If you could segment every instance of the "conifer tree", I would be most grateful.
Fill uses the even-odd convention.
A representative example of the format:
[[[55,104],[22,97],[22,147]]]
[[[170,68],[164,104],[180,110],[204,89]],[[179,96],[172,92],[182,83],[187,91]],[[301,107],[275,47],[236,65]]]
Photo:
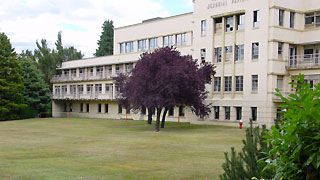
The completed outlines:
[[[21,75],[20,76],[21,69],[18,62],[16,58],[16,54],[14,51],[8,38],[4,33],[0,33],[0,120],[7,120],[20,119],[20,111],[27,106],[23,103],[23,99],[22,92],[24,88],[23,83],[23,79]]]
[[[43,75],[37,67],[37,65],[31,58],[24,54],[21,54],[18,58],[22,68],[22,73],[21,73],[24,79],[24,84],[25,88],[23,92],[24,99],[24,103],[28,105],[29,106],[25,109],[24,110],[22,119],[23,118],[30,118],[34,117],[39,113],[48,111],[50,106],[50,93],[49,86],[45,83]]]
[[[100,36],[100,40],[98,42],[98,49],[96,49],[96,53],[94,55],[98,57],[101,56],[112,55],[113,53],[113,48],[114,34],[114,30],[113,21],[111,20],[106,20],[103,24],[102,28],[102,32]]]
[[[268,180],[273,178],[275,173],[273,169],[264,168],[268,165],[263,161],[259,161],[267,158],[266,152],[268,152],[271,148],[270,143],[266,143],[263,137],[267,130],[265,125],[263,125],[261,130],[259,126],[254,128],[251,120],[250,127],[246,129],[246,138],[243,142],[243,147],[241,152],[237,153],[234,148],[231,148],[231,156],[229,157],[228,153],[225,153],[225,157],[226,161],[222,166],[225,172],[220,176],[220,180],[249,180],[254,177],[263,179]]]

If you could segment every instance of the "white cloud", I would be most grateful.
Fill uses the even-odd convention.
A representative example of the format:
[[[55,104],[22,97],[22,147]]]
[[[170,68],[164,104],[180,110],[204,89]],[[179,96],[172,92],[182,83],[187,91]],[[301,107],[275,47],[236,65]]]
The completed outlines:
[[[184,0],[186,6],[189,7],[193,7],[193,0]]]
[[[0,11],[0,30],[8,35],[12,43],[18,51],[35,48],[37,39],[39,41],[43,38],[49,42],[49,47],[53,47],[56,40],[58,31],[62,31],[62,39],[64,45],[72,45],[85,53],[86,57],[92,56],[97,46],[97,42],[101,33],[101,27],[105,19],[110,19],[114,21],[114,25],[118,27],[141,22],[142,20],[160,16],[163,17],[172,15],[159,3],[148,0],[140,0],[138,1],[126,0],[43,0],[5,0],[1,2]]]

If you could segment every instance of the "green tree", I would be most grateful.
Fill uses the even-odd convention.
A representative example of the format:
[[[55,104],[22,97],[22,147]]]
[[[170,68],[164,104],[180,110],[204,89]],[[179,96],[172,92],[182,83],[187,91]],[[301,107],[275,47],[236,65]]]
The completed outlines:
[[[294,82],[288,83],[295,87],[296,91],[287,98],[280,94],[279,89],[277,94],[285,103],[281,105],[281,109],[285,109],[284,114],[284,121],[282,121],[280,126],[278,129],[276,126],[272,127],[272,131],[266,136],[274,147],[269,152],[269,167],[276,167],[277,171],[274,179],[277,180],[281,178],[293,180],[318,180],[320,177],[320,113],[320,84],[318,84],[312,89],[309,84],[305,83],[304,76],[300,74],[298,79],[293,78]]]
[[[35,117],[38,113],[42,112],[46,112],[49,111],[50,104],[50,100],[49,87],[45,82],[43,76],[43,75],[37,67],[37,64],[33,61],[34,60],[27,55],[29,54],[24,54],[22,53],[18,58],[21,66],[22,68],[21,75],[23,76],[24,80],[24,84],[25,88],[23,92],[22,91],[24,98],[24,103],[28,105],[28,107],[24,109],[24,111],[22,114],[23,118],[30,118]]]
[[[58,72],[56,68],[62,65],[61,64],[61,63],[66,61],[78,59],[82,59],[84,55],[82,53],[72,46],[66,47],[63,46],[61,32],[59,32],[58,35],[57,40],[55,44],[56,45],[56,49],[50,49],[46,40],[42,39],[40,43],[36,41],[37,48],[34,52],[34,58],[37,63],[40,70],[44,75],[45,81],[48,85],[50,84],[50,80],[52,75],[57,74]]]
[[[23,78],[20,74],[21,68],[17,60],[16,55],[7,36],[3,33],[0,33],[0,120],[7,120],[20,119],[20,111],[27,106],[23,102],[23,97],[21,92],[24,90],[23,82]]]
[[[100,36],[100,40],[98,42],[98,49],[96,49],[96,53],[94,55],[98,57],[101,56],[112,55],[113,53],[113,48],[114,34],[114,30],[113,21],[111,20],[105,20],[102,27],[102,32]]]
[[[225,172],[220,176],[220,180],[249,180],[253,177],[261,178],[266,179],[272,179],[275,173],[273,169],[265,169],[268,163],[258,161],[265,158],[268,156],[264,153],[271,149],[270,143],[266,143],[263,137],[267,131],[265,125],[262,126],[262,130],[260,127],[252,127],[252,120],[250,123],[250,127],[246,129],[246,138],[243,142],[243,147],[241,152],[237,153],[233,147],[231,149],[231,154],[230,159],[228,153],[225,153],[225,157],[226,161],[222,166]]]

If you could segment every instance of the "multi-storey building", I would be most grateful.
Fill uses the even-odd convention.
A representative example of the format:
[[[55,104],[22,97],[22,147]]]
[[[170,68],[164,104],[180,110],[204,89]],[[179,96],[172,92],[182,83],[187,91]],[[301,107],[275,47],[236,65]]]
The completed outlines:
[[[282,100],[274,95],[277,87],[285,95],[290,93],[292,87],[288,84],[292,77],[302,73],[306,75],[306,81],[312,85],[320,82],[320,67],[319,63],[320,47],[320,3],[316,0],[194,0],[194,12],[166,18],[157,18],[140,23],[115,29],[114,46],[114,55],[110,56],[73,61],[63,63],[61,68],[62,74],[53,78],[53,116],[64,116],[106,118],[120,118],[145,119],[144,112],[130,112],[130,110],[123,110],[121,106],[117,104],[116,99],[118,92],[111,78],[120,72],[131,70],[142,52],[151,51],[158,47],[175,46],[183,54],[214,63],[216,67],[216,73],[212,85],[208,86],[209,96],[207,103],[213,103],[212,114],[209,119],[200,119],[194,116],[187,108],[181,107],[170,110],[168,119],[174,121],[178,119],[186,122],[206,124],[236,124],[241,118],[246,122],[251,118],[259,123],[272,124],[277,115],[278,107]]]

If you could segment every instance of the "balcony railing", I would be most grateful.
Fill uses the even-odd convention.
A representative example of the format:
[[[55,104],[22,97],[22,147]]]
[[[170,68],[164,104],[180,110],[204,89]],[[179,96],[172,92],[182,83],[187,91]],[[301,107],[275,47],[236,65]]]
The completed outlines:
[[[97,92],[82,94],[84,93],[72,93],[72,94],[56,93],[51,95],[51,98],[57,100],[115,100],[120,97],[119,94],[119,92],[115,91],[116,92],[104,93]]]
[[[289,97],[289,95],[294,93],[294,91],[290,89],[279,89],[280,95],[281,93],[284,97],[288,98],[286,97]],[[272,97],[273,101],[278,102],[282,102],[282,101],[281,97],[275,95],[277,94],[277,93],[275,89],[273,91],[273,95]]]
[[[306,54],[308,55],[304,55],[290,56],[289,59],[287,68],[290,69],[305,69],[316,68],[320,68],[320,54]]]
[[[71,75],[56,75],[52,76],[51,83],[64,82],[84,81],[91,80],[102,80],[111,79],[116,76],[116,74],[106,73],[97,73],[96,75],[86,74],[88,75],[83,74],[79,74],[79,76]]]

